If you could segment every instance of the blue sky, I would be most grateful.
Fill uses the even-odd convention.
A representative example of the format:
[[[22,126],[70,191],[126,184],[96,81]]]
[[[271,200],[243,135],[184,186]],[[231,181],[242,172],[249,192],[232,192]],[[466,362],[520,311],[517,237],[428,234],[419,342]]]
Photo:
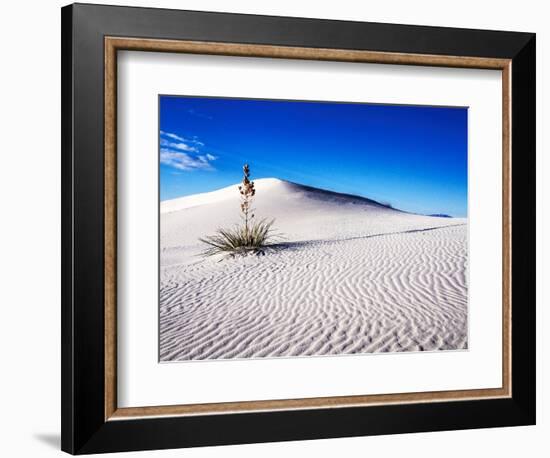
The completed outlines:
[[[422,214],[443,213],[455,216],[467,216],[467,108],[385,105],[168,96],[160,96],[160,200],[215,190],[239,182],[242,177],[242,165],[249,162],[253,179],[274,177],[334,191],[354,194],[389,203],[396,208]]]

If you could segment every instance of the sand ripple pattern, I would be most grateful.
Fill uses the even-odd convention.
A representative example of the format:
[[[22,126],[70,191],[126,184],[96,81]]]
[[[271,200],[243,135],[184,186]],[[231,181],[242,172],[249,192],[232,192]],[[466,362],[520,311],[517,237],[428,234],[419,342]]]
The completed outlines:
[[[304,240],[263,256],[223,260],[193,258],[190,262],[161,264],[160,305],[160,360],[166,361],[335,355],[377,352],[452,350],[467,348],[467,225],[463,222],[458,224],[433,217],[438,227],[422,226],[417,228],[330,239]]]

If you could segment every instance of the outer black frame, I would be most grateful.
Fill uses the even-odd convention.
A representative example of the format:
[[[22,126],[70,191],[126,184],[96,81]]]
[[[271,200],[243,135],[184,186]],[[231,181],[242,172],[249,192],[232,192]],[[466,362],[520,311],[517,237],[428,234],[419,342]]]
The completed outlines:
[[[76,4],[62,8],[62,450],[75,454],[293,440],[535,424],[535,34],[508,32],[233,14]],[[442,402],[292,411],[285,411],[104,421],[104,230],[104,36],[114,36],[259,44],[512,59],[512,336],[512,398],[502,399]]]

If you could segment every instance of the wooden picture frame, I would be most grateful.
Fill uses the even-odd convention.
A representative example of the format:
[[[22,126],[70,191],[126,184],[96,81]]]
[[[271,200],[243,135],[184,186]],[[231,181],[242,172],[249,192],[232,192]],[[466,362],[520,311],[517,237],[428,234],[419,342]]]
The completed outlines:
[[[535,424],[535,34],[396,25],[76,4],[62,8],[62,436],[62,449],[74,454],[379,434]],[[116,300],[117,180],[116,146],[117,52],[123,50],[411,65],[496,69],[502,71],[503,244],[502,331],[502,384],[500,388],[355,396],[119,408],[117,404]]]

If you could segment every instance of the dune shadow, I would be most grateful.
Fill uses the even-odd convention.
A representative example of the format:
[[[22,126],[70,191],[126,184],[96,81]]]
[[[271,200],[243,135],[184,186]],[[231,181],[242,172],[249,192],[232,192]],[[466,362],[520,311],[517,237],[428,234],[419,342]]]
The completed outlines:
[[[336,239],[327,239],[307,240],[292,242],[281,242],[270,245],[269,249],[274,251],[285,250],[295,250],[322,245],[322,246],[337,244],[343,242],[368,239],[396,235],[404,234],[419,233],[460,226],[465,226],[466,224],[462,223],[460,224],[456,224],[443,226],[439,226],[419,229],[414,229],[392,232],[386,232],[382,233]]]

